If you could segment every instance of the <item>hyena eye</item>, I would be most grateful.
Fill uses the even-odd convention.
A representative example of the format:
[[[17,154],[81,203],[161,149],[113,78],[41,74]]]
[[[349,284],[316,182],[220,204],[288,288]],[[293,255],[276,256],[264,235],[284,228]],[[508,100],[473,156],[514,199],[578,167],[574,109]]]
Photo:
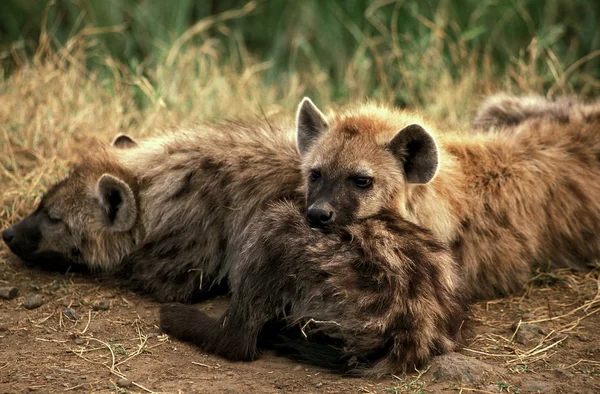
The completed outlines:
[[[48,214],[47,217],[50,223],[55,224],[61,223],[63,221],[58,217],[54,216],[50,214]]]
[[[321,173],[319,171],[313,170],[312,170],[309,176],[309,179],[314,182],[315,181],[319,180],[321,177]]]
[[[361,188],[366,188],[370,186],[371,186],[373,179],[369,177],[354,177],[353,180],[356,186],[360,187]]]

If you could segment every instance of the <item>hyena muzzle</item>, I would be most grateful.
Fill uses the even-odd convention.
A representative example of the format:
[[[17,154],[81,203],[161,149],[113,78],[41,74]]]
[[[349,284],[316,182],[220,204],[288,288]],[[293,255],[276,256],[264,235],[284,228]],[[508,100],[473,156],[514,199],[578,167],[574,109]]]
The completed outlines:
[[[252,360],[258,357],[261,346],[271,346],[299,360],[343,372],[378,375],[410,370],[422,366],[430,357],[453,349],[465,312],[466,298],[460,271],[449,250],[426,230],[384,210],[365,218],[344,225],[332,226],[326,231],[311,227],[298,206],[287,202],[279,202],[272,205],[251,222],[243,248],[231,273],[232,297],[229,309],[218,319],[211,318],[194,307],[181,304],[166,304],[161,307],[160,324],[163,331],[177,338],[193,342],[203,350],[234,360]]]

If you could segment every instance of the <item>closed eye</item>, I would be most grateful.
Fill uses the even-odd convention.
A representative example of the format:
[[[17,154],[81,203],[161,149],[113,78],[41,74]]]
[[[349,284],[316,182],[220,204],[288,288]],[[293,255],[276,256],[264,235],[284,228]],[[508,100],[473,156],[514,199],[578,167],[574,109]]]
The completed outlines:
[[[56,216],[49,214],[47,214],[47,217],[50,223],[57,224],[62,222],[62,219]]]

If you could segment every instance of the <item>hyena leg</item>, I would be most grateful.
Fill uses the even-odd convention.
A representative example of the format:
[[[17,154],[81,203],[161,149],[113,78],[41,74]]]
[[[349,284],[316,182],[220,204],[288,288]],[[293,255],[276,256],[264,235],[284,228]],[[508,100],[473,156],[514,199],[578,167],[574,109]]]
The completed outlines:
[[[529,96],[519,97],[502,93],[487,98],[478,110],[476,115],[472,123],[472,128],[476,130],[486,131],[494,128],[503,128],[516,126],[531,118],[546,118],[557,122],[564,123],[569,122],[573,113],[572,109],[578,104],[575,99],[567,97],[561,97],[554,100],[539,96]]]
[[[177,303],[165,304],[161,306],[160,315],[160,326],[164,332],[176,338],[193,343],[203,350],[235,361],[249,361],[258,357],[257,345],[258,337],[263,326],[269,319],[275,317],[274,308],[268,308],[264,298],[252,305],[232,299],[231,307],[218,319],[214,319],[192,306]]]
[[[273,208],[257,214],[254,223],[247,231],[248,236],[243,251],[238,257],[230,276],[232,299],[229,309],[218,319],[213,319],[193,307],[180,304],[167,304],[162,307],[160,313],[160,322],[162,330],[173,337],[192,342],[204,350],[232,360],[252,360],[258,356],[257,345],[259,335],[266,323],[279,317],[284,313],[286,306],[293,302],[296,293],[296,283],[299,271],[305,272],[310,266],[304,258],[306,246],[314,243],[298,208],[282,203],[278,209]],[[312,277],[311,283],[321,280]],[[284,235],[287,242],[281,242]],[[301,245],[291,245],[294,241]]]

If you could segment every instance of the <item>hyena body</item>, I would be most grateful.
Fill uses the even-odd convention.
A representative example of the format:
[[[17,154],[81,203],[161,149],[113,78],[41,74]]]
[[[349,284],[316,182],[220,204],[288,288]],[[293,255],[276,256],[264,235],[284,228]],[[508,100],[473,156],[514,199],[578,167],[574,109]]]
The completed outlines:
[[[549,116],[531,116],[528,120],[513,124],[513,133],[482,133],[468,136],[448,133],[435,134],[436,139],[422,127],[422,120],[414,114],[397,111],[375,105],[360,105],[325,118],[316,107],[309,107],[299,119],[299,142],[304,141],[303,171],[307,184],[308,215],[313,207],[317,224],[324,227],[367,216],[381,208],[382,195],[389,196],[385,206],[404,218],[431,230],[438,239],[449,244],[463,269],[474,296],[486,298],[507,294],[522,288],[535,265],[583,268],[600,255],[600,118],[593,115],[593,107],[574,107],[570,122],[560,122]],[[369,184],[360,191],[350,192],[349,185],[361,177]],[[397,171],[402,173],[394,182],[400,183],[392,191],[385,186],[390,184],[390,175]],[[591,115],[579,119],[575,114],[585,112]],[[396,143],[400,138],[406,141],[400,146]]]
[[[434,238],[430,232],[400,218],[392,212],[383,211],[368,218],[324,232],[310,227],[299,207],[284,201],[270,206],[250,224],[242,252],[230,275],[232,298],[229,309],[218,319],[213,319],[191,306],[168,303],[161,308],[161,327],[168,334],[195,343],[204,350],[235,360],[252,360],[259,356],[260,337],[276,342],[276,347],[291,352],[304,361],[346,372],[377,375],[415,369],[421,366],[433,355],[452,350],[465,312],[465,294],[459,268],[446,247]]]
[[[67,178],[49,190],[34,213],[5,231],[2,236],[10,248],[25,261],[51,264],[59,258],[71,263],[81,263],[99,271],[114,273],[131,281],[160,300],[188,302],[226,277],[232,265],[231,251],[238,250],[239,237],[253,215],[265,202],[281,198],[296,198],[300,184],[299,161],[292,133],[287,129],[258,122],[251,124],[230,122],[218,125],[201,126],[194,131],[178,131],[137,143],[124,136],[117,139],[111,148],[98,148],[73,169]]]

